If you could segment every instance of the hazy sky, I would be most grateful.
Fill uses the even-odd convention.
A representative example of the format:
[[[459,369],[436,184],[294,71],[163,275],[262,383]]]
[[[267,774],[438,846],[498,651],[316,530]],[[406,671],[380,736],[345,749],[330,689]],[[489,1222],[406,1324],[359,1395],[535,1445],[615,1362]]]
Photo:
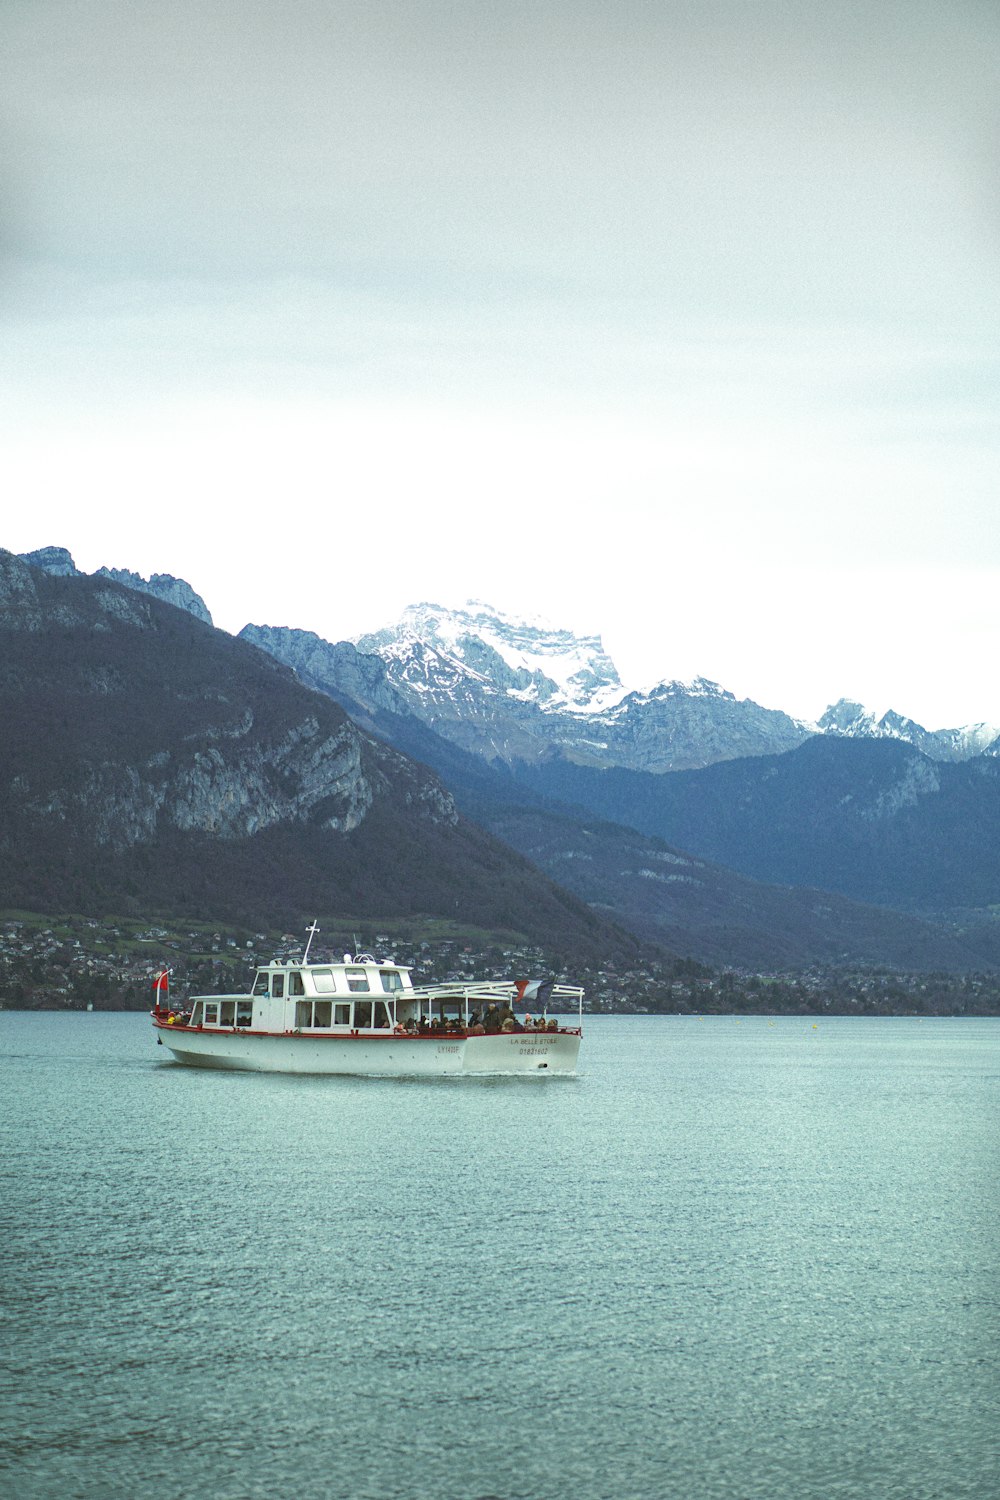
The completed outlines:
[[[1000,718],[1000,402],[1000,8],[976,1],[573,0],[331,3],[314,0],[5,0],[0,25],[3,55],[2,544],[14,551],[61,543],[88,572],[103,564],[186,577],[226,630],[251,622],[299,626],[336,640],[391,621],[408,602],[479,599],[601,634],[627,681],[702,674],[768,705],[813,717],[842,694],[911,714],[929,727]]]

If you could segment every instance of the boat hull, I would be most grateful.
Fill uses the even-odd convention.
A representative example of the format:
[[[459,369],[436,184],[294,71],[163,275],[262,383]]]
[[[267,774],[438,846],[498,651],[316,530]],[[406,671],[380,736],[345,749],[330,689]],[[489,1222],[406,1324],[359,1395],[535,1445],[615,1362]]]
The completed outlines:
[[[249,1071],[370,1076],[519,1075],[574,1074],[581,1040],[579,1031],[506,1033],[486,1036],[403,1036],[395,1034],[316,1035],[204,1030],[157,1023],[158,1040],[171,1051],[178,1062],[190,1066]]]

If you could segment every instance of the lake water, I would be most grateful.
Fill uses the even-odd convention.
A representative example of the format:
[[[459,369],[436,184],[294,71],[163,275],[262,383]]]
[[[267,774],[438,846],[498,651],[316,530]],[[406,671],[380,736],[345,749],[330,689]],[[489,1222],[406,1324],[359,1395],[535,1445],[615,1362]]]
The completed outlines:
[[[588,1020],[578,1078],[386,1080],[287,1077],[189,1070],[167,1061],[144,1016],[0,1013],[3,1307],[0,1493],[22,1500],[192,1500],[480,1500],[675,1500],[993,1500],[1000,1492],[998,1308],[1000,1020],[635,1017]]]

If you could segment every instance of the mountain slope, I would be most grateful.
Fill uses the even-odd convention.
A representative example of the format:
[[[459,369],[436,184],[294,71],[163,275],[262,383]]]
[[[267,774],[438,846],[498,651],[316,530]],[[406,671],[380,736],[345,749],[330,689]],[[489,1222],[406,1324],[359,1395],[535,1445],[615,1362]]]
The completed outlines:
[[[726,965],[746,969],[785,970],[815,966],[886,967],[909,971],[990,969],[1000,965],[1000,941],[985,927],[961,934],[912,915],[852,901],[840,895],[807,887],[793,888],[756,881],[618,825],[514,804],[478,813],[483,824],[600,911],[644,937],[710,965]],[[460,799],[472,816],[477,809]]]
[[[343,911],[374,916],[424,912],[514,931],[577,956],[636,946],[498,841],[463,819],[433,773],[361,731],[331,699],[306,689],[276,660],[158,600],[105,578],[50,575],[0,551],[0,710],[5,728],[0,750],[0,905],[46,910],[176,912],[289,922],[315,911]]]
[[[835,890],[856,900],[929,913],[960,907],[984,908],[1000,901],[1000,761],[987,755],[957,765],[932,761],[907,744],[892,740],[855,740],[817,736],[787,754],[723,763],[697,771],[655,777],[622,770],[598,772],[565,764],[518,769],[516,779],[536,794],[552,797],[674,844],[760,880]]]

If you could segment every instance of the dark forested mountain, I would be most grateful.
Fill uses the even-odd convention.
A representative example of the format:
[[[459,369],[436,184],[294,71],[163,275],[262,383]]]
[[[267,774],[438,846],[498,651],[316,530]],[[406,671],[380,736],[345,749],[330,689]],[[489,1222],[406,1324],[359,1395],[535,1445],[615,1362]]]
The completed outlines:
[[[428,912],[519,934],[578,956],[635,948],[635,941],[549,881],[523,858],[460,816],[435,774],[360,730],[329,697],[310,691],[273,658],[148,595],[101,576],[53,575],[0,551],[0,906],[43,910],[171,912],[301,924],[304,914],[326,910],[376,917]]]
[[[892,740],[853,740],[822,736],[784,755],[753,758],[664,777],[619,770],[598,772],[564,763],[518,769],[517,780],[536,794],[555,798],[724,864],[756,879],[819,887],[878,904],[927,912],[963,907],[984,908],[1000,902],[1000,759],[985,755],[956,765],[932,761],[908,744]]]
[[[885,966],[905,970],[965,971],[1000,965],[1000,939],[982,924],[961,933],[911,914],[879,908],[809,887],[787,887],[756,881],[621,826],[532,805],[468,803],[458,800],[490,829],[600,911],[643,936],[709,964],[754,969],[800,969],[812,966]]]
[[[802,968],[814,965],[890,966],[898,969],[964,971],[1000,965],[1000,936],[988,922],[943,923],[898,910],[867,904],[807,884],[800,887],[758,881],[623,825],[595,817],[526,786],[510,770],[485,767],[479,758],[458,750],[413,721],[380,714],[375,728],[438,770],[464,813],[526,856],[559,883],[635,933],[706,963],[751,968]]]

